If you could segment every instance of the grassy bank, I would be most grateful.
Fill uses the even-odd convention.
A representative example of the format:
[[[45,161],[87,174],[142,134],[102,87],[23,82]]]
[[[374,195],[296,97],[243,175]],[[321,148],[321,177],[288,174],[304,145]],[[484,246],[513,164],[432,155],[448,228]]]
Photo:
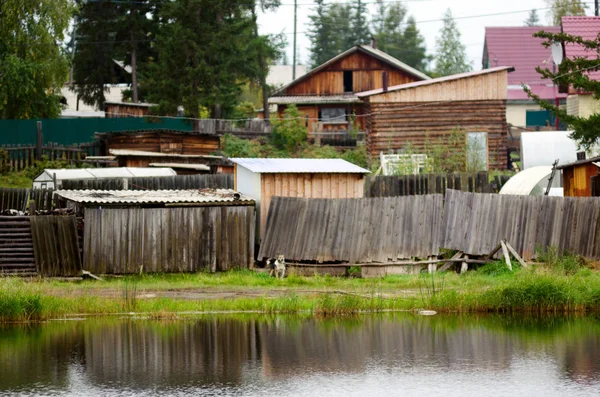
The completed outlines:
[[[462,276],[453,273],[430,275],[389,276],[379,279],[339,278],[318,276],[304,277],[292,275],[284,280],[277,280],[263,273],[236,271],[219,274],[203,274],[148,275],[113,278],[103,282],[92,281],[74,282],[38,280],[0,279],[0,321],[32,321],[76,315],[118,314],[133,312],[153,317],[168,317],[214,312],[306,313],[310,315],[327,316],[379,311],[431,309],[443,312],[581,312],[600,311],[600,273],[589,268],[578,259],[553,257],[530,269],[517,269],[510,273],[502,263],[491,264]]]

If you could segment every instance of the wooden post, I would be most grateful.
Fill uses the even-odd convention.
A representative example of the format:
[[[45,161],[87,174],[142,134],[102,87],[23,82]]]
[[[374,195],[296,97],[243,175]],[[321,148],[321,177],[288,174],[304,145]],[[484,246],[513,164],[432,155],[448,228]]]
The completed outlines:
[[[509,269],[512,271],[512,266],[509,255],[509,252],[504,240],[501,240],[501,243],[502,249],[506,263]]]
[[[42,158],[43,135],[42,128],[42,123],[41,121],[37,121],[36,125],[37,129],[36,134],[36,159],[39,160]]]

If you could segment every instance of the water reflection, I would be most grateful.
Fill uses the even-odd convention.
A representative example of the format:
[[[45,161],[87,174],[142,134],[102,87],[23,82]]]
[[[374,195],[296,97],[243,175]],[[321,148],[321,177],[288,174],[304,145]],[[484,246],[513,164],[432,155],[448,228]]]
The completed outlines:
[[[168,322],[137,320],[92,320],[81,322],[55,322],[40,325],[0,327],[0,391],[91,395],[127,390],[132,393],[193,394],[204,392],[227,394],[297,394],[314,395],[313,387],[326,394],[336,395],[346,387],[350,393],[365,394],[367,387],[391,387],[396,382],[407,387],[406,391],[419,392],[419,377],[433,377],[437,384],[424,386],[433,395],[441,385],[481,382],[480,392],[500,382],[519,390],[515,380],[536,376],[538,382],[554,382],[556,394],[600,391],[600,322],[595,318],[457,317],[424,317],[394,314],[344,319],[320,319],[276,316],[268,317],[217,317]]]

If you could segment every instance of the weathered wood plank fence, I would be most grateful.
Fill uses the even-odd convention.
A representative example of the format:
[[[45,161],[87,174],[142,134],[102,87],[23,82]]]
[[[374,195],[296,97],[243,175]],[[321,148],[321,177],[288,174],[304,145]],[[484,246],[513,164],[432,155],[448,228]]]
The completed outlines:
[[[168,190],[178,190],[193,189],[214,188],[233,189],[233,174],[213,174],[199,175],[182,175],[163,177],[139,177],[128,179],[118,178],[114,178],[98,180],[66,180],[62,182],[62,189],[67,190]]]
[[[85,156],[96,156],[101,155],[101,147],[100,142],[83,143],[69,146],[61,145],[50,142],[41,147],[39,154],[46,157],[50,160],[59,160],[72,164],[84,162]],[[6,157],[0,157],[0,162],[6,162],[12,171],[20,171],[33,165],[38,156],[36,145],[1,145],[0,150],[7,153]]]
[[[379,176],[367,177],[365,185],[365,197],[387,197],[432,194],[444,194],[447,189],[452,189],[472,192],[485,193],[497,192],[509,177],[497,177],[493,183],[489,183],[489,177],[487,172],[481,172],[479,173],[431,174],[389,176]]]
[[[21,211],[25,211],[27,208],[30,200],[34,200],[35,204],[36,210],[51,210],[53,207],[53,191],[50,189],[38,189],[16,188],[0,188],[0,210],[5,210],[12,209]]]
[[[205,270],[213,272],[227,270],[231,268],[248,268],[252,266],[254,254],[255,210],[253,206],[246,206],[161,208],[85,209],[85,214],[83,262],[84,269],[96,274],[127,274],[140,272],[140,266],[144,272],[193,272]]]
[[[492,251],[502,239],[506,239],[524,259],[529,260],[534,256],[536,248],[555,247],[561,252],[567,251],[592,259],[600,259],[600,198],[583,198],[536,196],[517,196],[490,194],[477,194],[447,189],[444,208],[443,233],[443,248],[459,250],[472,255],[484,255]]]
[[[31,216],[30,220],[36,268],[38,274],[51,277],[56,276],[68,277],[81,275],[82,265],[78,242],[76,223],[76,218],[73,216]]]
[[[258,255],[259,259],[270,258],[282,253],[288,260],[327,262],[341,261],[352,263],[385,262],[414,257],[425,257],[437,255],[441,245],[442,195],[424,195],[420,196],[352,199],[311,199],[274,197],[268,212],[266,233]]]

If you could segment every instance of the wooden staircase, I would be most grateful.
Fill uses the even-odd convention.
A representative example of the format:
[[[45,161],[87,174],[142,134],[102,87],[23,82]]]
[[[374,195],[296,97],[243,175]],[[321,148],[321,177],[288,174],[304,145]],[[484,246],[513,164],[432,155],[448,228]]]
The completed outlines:
[[[37,275],[35,261],[30,219],[26,216],[0,216],[0,275],[9,275],[32,276]]]

